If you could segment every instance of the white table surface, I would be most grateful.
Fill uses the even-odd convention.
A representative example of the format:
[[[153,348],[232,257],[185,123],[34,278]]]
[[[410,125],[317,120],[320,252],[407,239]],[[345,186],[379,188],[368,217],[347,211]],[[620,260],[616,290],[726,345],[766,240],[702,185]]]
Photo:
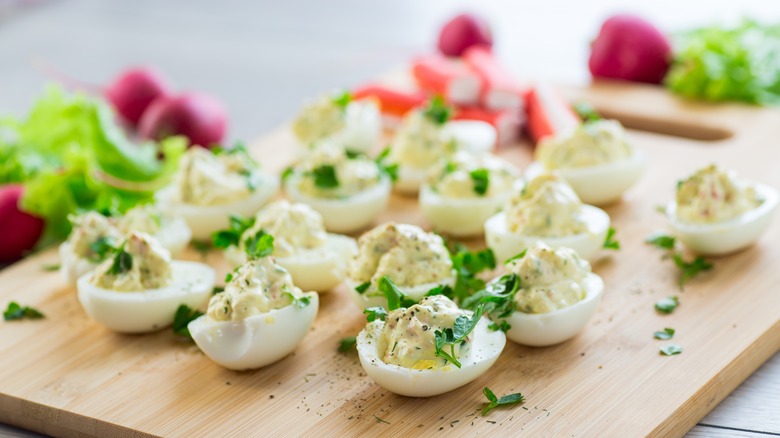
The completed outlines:
[[[670,31],[711,23],[734,23],[744,15],[780,22],[780,1],[717,2],[701,0],[609,1],[553,0],[448,2],[440,0],[327,0],[289,0],[284,2],[183,0],[81,1],[0,0],[0,114],[25,112],[47,80],[34,68],[34,59],[42,59],[74,77],[97,84],[106,82],[114,73],[131,64],[152,64],[166,72],[179,88],[210,91],[224,100],[231,115],[230,138],[251,140],[291,118],[303,99],[325,90],[356,85],[406,62],[411,55],[432,50],[438,25],[449,16],[461,10],[479,10],[493,22],[497,53],[520,76],[569,83],[586,83],[589,78],[587,70],[588,43],[604,18],[615,12],[639,13]],[[688,433],[692,437],[745,437],[780,436],[780,355],[775,355]],[[0,423],[0,436],[40,436]]]

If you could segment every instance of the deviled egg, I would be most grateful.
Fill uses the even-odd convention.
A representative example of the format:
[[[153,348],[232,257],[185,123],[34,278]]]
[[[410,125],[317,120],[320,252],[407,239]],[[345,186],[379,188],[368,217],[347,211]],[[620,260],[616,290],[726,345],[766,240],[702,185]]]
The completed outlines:
[[[474,236],[482,234],[485,221],[491,216],[496,213],[512,194],[513,186],[519,175],[517,169],[507,161],[489,154],[479,155],[460,150],[449,159],[441,160],[429,171],[427,183],[423,185],[420,191],[420,207],[426,219],[435,229],[454,236]]]
[[[232,279],[226,286],[224,291],[213,296],[209,303],[207,313],[189,323],[188,329],[198,347],[213,361],[226,368],[240,370],[259,368],[280,360],[294,350],[309,330],[317,314],[319,302],[316,292],[303,292],[295,286],[289,273],[270,256],[248,261],[234,272]]]
[[[510,262],[507,267],[509,273],[490,282],[484,290],[466,299],[463,307],[476,307],[483,303],[490,311],[490,316],[497,321],[504,320],[510,325],[507,335],[509,339],[521,344],[531,346],[544,346],[553,345],[567,340],[579,333],[595,313],[604,291],[604,282],[599,276],[591,272],[590,264],[570,248],[551,248],[543,243],[538,242],[527,249],[524,255]]]
[[[744,248],[755,242],[770,224],[778,203],[778,191],[770,186],[744,180],[732,171],[724,171],[714,164],[699,170],[677,184],[676,200],[668,205],[666,212],[672,231],[687,248],[701,255],[717,255],[730,253]]]
[[[451,111],[440,99],[433,99],[427,107],[409,112],[398,129],[392,142],[387,161],[398,165],[398,172],[394,187],[399,192],[405,194],[417,194],[427,177],[428,170],[440,160],[447,158],[458,150],[466,150],[476,153],[485,153],[495,144],[495,129],[485,122],[459,121],[448,122]]]
[[[173,256],[178,255],[188,244],[192,234],[190,229],[186,222],[182,218],[170,216],[162,213],[159,208],[153,205],[140,205],[129,210],[123,215],[116,218],[116,227],[124,234],[128,234],[134,231],[139,231],[152,235],[160,244],[171,252]]]
[[[381,113],[375,100],[371,99],[365,99],[354,101],[347,92],[335,95],[322,95],[315,100],[305,105],[292,124],[292,130],[299,143],[308,149],[313,149],[324,143],[330,143],[349,151],[368,153],[379,143],[382,133]]]
[[[60,270],[66,281],[70,284],[75,284],[80,277],[96,268],[110,253],[112,249],[119,244],[123,237],[123,233],[119,231],[111,219],[97,212],[91,211],[80,215],[71,217],[72,231],[66,240],[59,246],[60,264]]]
[[[231,213],[246,216],[254,215],[261,207],[265,205],[278,189],[277,179],[262,172],[257,164],[243,147],[228,149],[216,148],[210,151],[199,147],[190,147],[181,159],[179,170],[172,185],[158,192],[158,205],[161,210],[184,219],[190,228],[194,239],[207,240],[214,231],[227,228]]]
[[[541,141],[536,150],[536,161],[526,170],[531,176],[546,171],[556,171],[567,180],[582,201],[588,204],[605,205],[619,200],[623,193],[636,183],[641,176],[646,165],[645,154],[627,141],[625,132],[621,124],[614,120],[599,119],[585,122],[574,129],[555,136],[548,136]]]
[[[361,364],[367,375],[387,390],[401,395],[413,397],[428,397],[451,391],[476,379],[493,365],[505,346],[506,338],[503,332],[490,330],[488,319],[469,311],[460,309],[447,297],[440,295],[426,297],[419,303],[407,308],[399,308],[389,312],[384,319],[377,319],[367,324],[357,337],[357,348]],[[437,354],[436,338],[451,330],[455,342],[439,347],[450,359],[446,359],[445,355]],[[457,330],[455,326],[468,327],[471,331]]]
[[[345,282],[351,297],[362,309],[377,306],[387,307],[387,301],[379,286],[379,280],[385,276],[391,278],[401,292],[414,301],[419,301],[432,289],[441,285],[454,286],[457,278],[449,253],[442,238],[435,234],[426,232],[414,225],[385,223],[362,235],[358,240],[359,254],[351,261]]]
[[[331,145],[323,145],[310,153],[304,160],[296,164],[284,178],[284,189],[290,200],[307,204],[321,214],[326,230],[342,233],[354,232],[368,227],[387,206],[391,189],[391,178],[378,163],[362,155],[352,153]]]
[[[237,246],[230,246],[226,252],[227,259],[236,267],[247,261],[246,245],[260,232],[274,236],[274,255],[277,263],[289,271],[295,285],[305,290],[328,291],[344,281],[350,260],[357,254],[357,245],[354,239],[350,237],[326,232],[320,214],[307,205],[298,203],[292,204],[284,199],[272,203],[261,210],[256,216],[253,224],[242,233]]]
[[[177,307],[183,304],[193,308],[199,308],[207,302],[212,292],[215,280],[215,271],[203,263],[179,261],[171,261],[170,252],[151,236],[141,232],[134,232],[93,271],[80,277],[77,284],[79,302],[90,317],[113,331],[125,333],[140,333],[158,330],[172,324]]]
[[[594,256],[603,244],[610,226],[610,219],[606,212],[596,207],[583,204],[566,181],[557,174],[544,173],[524,183],[507,202],[503,211],[490,218],[484,223],[487,246],[493,250],[498,261],[502,262],[514,256],[538,241],[542,241],[552,247],[568,247],[574,249],[584,258],[589,259]]]

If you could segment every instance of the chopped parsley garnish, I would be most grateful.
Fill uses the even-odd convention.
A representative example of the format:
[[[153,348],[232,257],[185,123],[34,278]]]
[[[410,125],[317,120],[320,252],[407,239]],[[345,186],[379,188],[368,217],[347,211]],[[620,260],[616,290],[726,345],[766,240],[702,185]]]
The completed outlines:
[[[448,161],[445,165],[444,172],[446,174],[448,174],[456,171],[458,167],[456,163]]]
[[[404,294],[390,278],[391,277],[385,275],[379,279],[378,286],[379,291],[383,293],[387,300],[387,310],[391,311],[403,307],[409,307],[415,304],[415,301]]]
[[[367,315],[367,321],[372,322],[378,319],[384,321],[387,315],[387,311],[382,307],[376,306],[378,307],[372,307],[364,309],[363,313]]]
[[[351,93],[348,91],[343,91],[337,95],[332,98],[332,102],[336,105],[343,109],[345,109],[349,103],[353,100]]]
[[[254,236],[250,236],[244,241],[246,254],[251,259],[257,259],[271,255],[274,251],[274,237],[263,230],[259,230]]]
[[[673,312],[679,305],[679,298],[676,296],[669,296],[660,300],[655,303],[655,308],[659,313],[669,314]]]
[[[23,306],[13,301],[8,304],[8,305],[3,314],[4,321],[11,321],[25,319],[41,319],[45,317],[43,313],[36,309],[28,306]]]
[[[687,282],[702,272],[710,270],[715,266],[699,255],[690,261],[686,260],[682,251],[676,250],[676,241],[675,237],[659,234],[655,234],[648,237],[645,242],[664,250],[668,251],[664,258],[671,258],[675,265],[680,271],[680,275],[678,281],[679,287],[682,289]]]
[[[481,414],[484,416],[493,409],[499,406],[512,405],[524,402],[525,400],[524,396],[520,393],[516,393],[503,396],[499,399],[488,387],[484,387],[483,393],[488,400],[488,403],[483,408]]]
[[[435,356],[443,358],[461,369],[461,363],[456,359],[455,346],[463,343],[468,335],[474,330],[482,315],[482,307],[478,305],[471,318],[464,315],[458,316],[455,321],[453,327],[442,330],[436,330],[434,334],[435,350]],[[448,352],[444,349],[450,345],[450,351]]]
[[[244,232],[255,224],[255,217],[244,218],[238,215],[230,215],[229,220],[229,228],[226,230],[222,230],[212,233],[212,240],[214,247],[223,249],[228,248],[231,246],[238,246]]]
[[[107,272],[107,274],[112,275],[120,275],[131,270],[133,265],[133,259],[132,255],[125,251],[124,244],[116,250],[114,256],[113,261],[110,267]]]
[[[314,184],[320,188],[330,189],[338,187],[340,185],[335,167],[329,164],[323,164],[307,172],[307,175],[314,177]]]
[[[374,417],[378,423],[380,423],[391,424],[391,423],[375,415],[374,416]]]
[[[481,272],[496,268],[496,262],[494,252],[489,248],[472,252],[465,246],[456,242],[448,242],[448,248],[450,251],[453,268],[457,273],[456,283],[453,292],[454,298],[460,302],[485,286],[485,282],[476,276]]]
[[[366,292],[370,286],[372,284],[369,282],[365,282],[355,287],[355,289],[358,293],[362,294]]]
[[[675,333],[675,329],[671,328],[664,328],[663,331],[656,331],[654,334],[654,338],[660,340],[667,340],[672,339]]]
[[[201,254],[201,258],[206,258],[207,255],[213,248],[212,244],[208,241],[198,240],[191,240],[191,244],[194,250]]]
[[[613,250],[619,250],[621,247],[620,242],[614,239],[616,232],[615,228],[609,226],[605,240],[603,244],[603,248]]]
[[[676,344],[669,344],[660,348],[659,352],[663,355],[668,356],[676,355],[682,353],[683,350],[682,347]]]
[[[341,352],[347,353],[355,350],[356,346],[356,337],[344,337],[339,342],[338,351]]]
[[[472,180],[473,185],[473,189],[476,194],[480,196],[484,196],[487,192],[489,188],[489,171],[484,168],[474,170],[469,173]]]
[[[362,158],[366,157],[367,156],[363,153],[359,151],[349,150],[351,149],[345,149],[344,152],[346,157],[351,160]]]
[[[396,181],[398,177],[398,164],[388,162],[387,159],[390,153],[390,147],[386,147],[386,148],[382,150],[375,160],[381,172],[385,173],[392,181]]]
[[[98,262],[103,260],[107,258],[107,256],[116,250],[114,239],[110,237],[106,236],[102,236],[90,244],[90,250],[92,254],[89,258],[92,261]]]
[[[293,175],[294,171],[294,167],[292,166],[288,166],[282,171],[281,175],[281,179],[284,183],[289,177]]]
[[[578,102],[573,104],[573,109],[578,116],[582,121],[586,123],[596,121],[602,119],[601,115],[598,113],[594,106],[589,103],[585,102]]]
[[[285,294],[290,298],[292,302],[291,304],[298,308],[303,308],[311,304],[311,300],[310,296],[303,296],[299,298],[298,298],[290,292],[286,292]]]
[[[511,257],[504,262],[504,264],[507,264],[513,261],[521,259],[526,255],[528,248],[524,249],[519,253],[514,256]]]
[[[452,288],[448,285],[437,285],[429,290],[425,295],[426,297],[431,296],[441,295],[451,299],[455,298],[454,297],[454,292]]]
[[[484,310],[491,315],[497,318],[505,318],[511,314],[515,309],[515,305],[514,296],[520,288],[520,277],[516,274],[513,273],[505,275],[490,282],[481,290],[463,301],[462,307],[468,309],[474,309],[478,306],[484,306]]]
[[[225,291],[225,287],[218,286],[214,286],[212,291],[212,295],[216,295]]]
[[[59,269],[61,268],[61,265],[59,264],[45,264],[41,265],[41,267],[44,271],[50,271],[48,272],[60,270]]]
[[[188,324],[192,321],[203,315],[203,313],[184,304],[181,304],[177,309],[175,314],[173,324],[173,330],[175,334],[189,338],[192,338],[188,328]]]
[[[444,99],[440,96],[436,94],[430,101],[424,111],[424,115],[435,124],[442,125],[450,119],[452,112],[451,108],[446,105]]]
[[[489,324],[488,328],[493,331],[497,331],[500,330],[506,333],[507,332],[511,329],[511,325],[505,320],[501,320],[500,323],[493,322]]]

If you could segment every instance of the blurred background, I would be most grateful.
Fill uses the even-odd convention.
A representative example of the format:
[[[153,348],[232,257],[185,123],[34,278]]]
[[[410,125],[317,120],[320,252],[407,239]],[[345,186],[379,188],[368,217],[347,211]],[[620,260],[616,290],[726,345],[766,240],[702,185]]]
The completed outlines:
[[[48,80],[40,67],[44,63],[66,75],[88,83],[106,84],[125,67],[138,64],[153,65],[166,74],[179,90],[195,89],[212,93],[224,101],[230,116],[229,137],[250,141],[294,116],[303,99],[333,88],[356,86],[390,69],[407,63],[411,55],[434,51],[439,28],[451,16],[462,11],[475,11],[485,16],[492,25],[497,55],[509,68],[524,78],[546,78],[554,82],[583,83],[590,79],[587,67],[589,45],[605,18],[619,12],[637,13],[669,32],[704,25],[737,23],[744,15],[770,21],[780,21],[780,3],[774,0],[732,1],[655,0],[610,1],[536,0],[516,1],[484,0],[467,2],[402,0],[368,2],[357,0],[291,0],[286,2],[182,0],[164,1],[146,0],[122,1],[76,0],[0,0],[0,113],[24,114]]]

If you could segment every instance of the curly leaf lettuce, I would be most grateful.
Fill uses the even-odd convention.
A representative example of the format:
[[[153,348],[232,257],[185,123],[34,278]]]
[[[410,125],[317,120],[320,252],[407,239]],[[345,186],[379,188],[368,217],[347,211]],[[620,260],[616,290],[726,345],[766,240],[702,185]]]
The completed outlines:
[[[676,42],[675,59],[665,79],[665,84],[671,91],[687,97],[715,101],[733,100],[765,105],[780,105],[780,25],[762,25],[752,21],[745,21],[739,26],[729,29],[715,26],[699,29],[680,35]]]
[[[49,87],[24,120],[8,118],[0,120],[0,183],[21,182],[26,186],[21,208],[31,213],[43,217],[47,222],[46,240],[63,239],[70,230],[67,215],[87,210],[97,210],[109,213],[123,212],[136,204],[153,201],[154,191],[167,182],[175,170],[179,158],[186,148],[187,140],[174,136],[160,143],[133,144],[115,122],[113,112],[101,101],[80,95],[70,95],[55,87]]]

